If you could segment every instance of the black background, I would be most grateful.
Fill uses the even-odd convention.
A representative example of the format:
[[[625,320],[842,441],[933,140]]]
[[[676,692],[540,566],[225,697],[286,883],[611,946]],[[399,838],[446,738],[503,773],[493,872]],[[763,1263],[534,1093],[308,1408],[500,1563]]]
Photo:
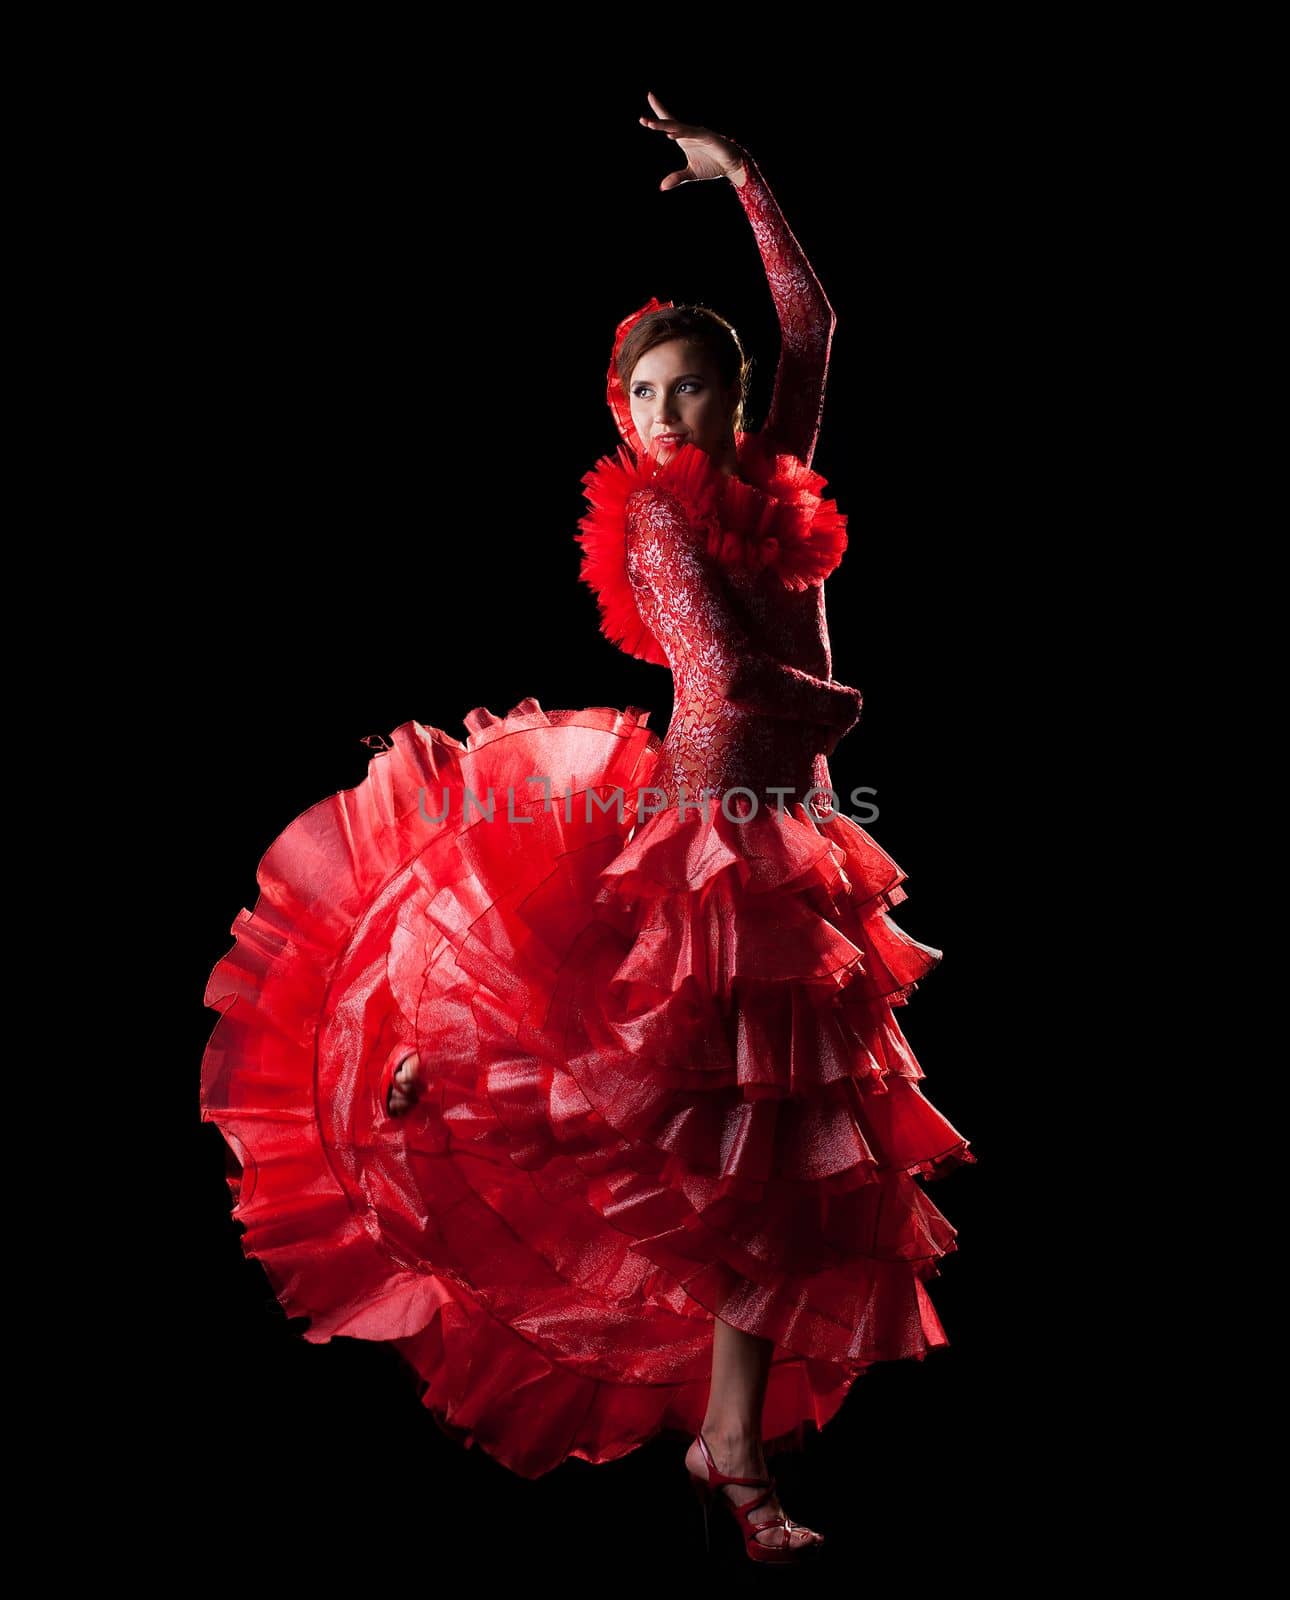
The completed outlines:
[[[201,994],[240,907],[254,905],[256,862],[278,832],[319,797],[362,781],[375,737],[412,718],[457,734],[470,707],[642,705],[667,728],[668,674],[622,655],[597,632],[594,596],[577,581],[581,472],[617,442],[602,390],[614,323],[649,297],[705,300],[732,318],[756,358],[751,426],[764,419],[777,350],[776,320],[750,229],[725,181],[657,192],[679,152],[636,121],[652,88],[674,115],[735,137],[753,153],[821,279],[838,319],[816,466],[849,517],[850,547],[828,590],[835,676],[864,690],[864,716],[830,763],[837,789],[876,788],[875,837],[910,873],[899,925],[947,955],[901,1016],[935,1104],[972,1140],[980,1162],[930,1188],[961,1236],[931,1292],[952,1343],[925,1361],[874,1368],[802,1459],[773,1460],[790,1514],[827,1532],[836,1575],[974,1566],[985,1577],[1015,1556],[1015,1518],[1036,1535],[1067,1462],[1062,1440],[1072,1378],[1053,1275],[1076,1279],[1081,1258],[1051,1254],[1058,1197],[1048,1165],[1057,1131],[1041,1100],[1057,1049],[1030,986],[1047,964],[1049,728],[1066,685],[1050,653],[1048,602],[1065,584],[1067,535],[1085,511],[1069,445],[1082,411],[1072,372],[1094,329],[1091,299],[1071,293],[1106,241],[1044,195],[1072,152],[1062,119],[1045,117],[1045,84],[961,77],[942,54],[929,78],[914,54],[858,62],[819,44],[785,71],[768,37],[753,67],[699,51],[687,71],[621,55],[536,80],[442,55],[425,81],[376,52],[317,64],[248,52],[191,107],[173,90],[183,156],[157,151],[155,298],[172,327],[160,364],[175,405],[161,436],[175,498],[175,583],[154,614],[164,676],[185,704],[182,916],[167,953],[180,961],[164,1091],[181,1169],[172,1210],[175,1275],[138,1246],[151,1295],[141,1340],[186,1498],[186,1530],[273,1574],[296,1562],[374,1556],[434,1579],[439,1560],[476,1560],[482,1573],[525,1561],[536,1574],[698,1568],[698,1518],[684,1489],[681,1441],[657,1441],[606,1468],[575,1461],[530,1484],[438,1433],[393,1352],[355,1340],[309,1346],[287,1322],[230,1220],[219,1132],[197,1121],[198,1062],[212,1024]],[[173,1295],[184,1278],[193,1296],[181,1328]]]

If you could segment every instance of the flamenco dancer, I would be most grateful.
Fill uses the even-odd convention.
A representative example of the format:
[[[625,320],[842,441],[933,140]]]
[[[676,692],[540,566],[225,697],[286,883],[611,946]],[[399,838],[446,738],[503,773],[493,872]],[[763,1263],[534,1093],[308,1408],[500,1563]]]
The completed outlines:
[[[736,331],[712,309],[651,299],[617,326],[606,395],[622,443],[585,473],[581,575],[597,596],[603,632],[629,654],[671,669],[675,712],[662,740],[639,707],[547,711],[527,697],[501,718],[478,706],[465,716],[466,742],[412,720],[396,729],[359,786],[324,798],[285,828],[260,861],[256,909],[239,913],[204,998],[220,1014],[202,1060],[201,1116],[220,1127],[241,1241],[312,1343],[345,1337],[389,1342],[414,1369],[421,1401],[446,1433],[532,1479],[571,1457],[610,1462],[665,1431],[690,1440],[683,1465],[705,1512],[719,1501],[752,1560],[791,1563],[813,1555],[823,1536],[786,1516],[766,1459],[833,1418],[855,1380],[876,1362],[916,1358],[949,1343],[926,1290],[957,1235],[921,1184],[977,1158],[920,1090],[921,1070],[895,1016],[942,954],[909,938],[889,915],[905,897],[903,870],[835,803],[827,759],[860,715],[861,693],[833,680],[823,584],[846,550],[846,520],[812,468],[835,315],[750,153],[732,139],[671,118],[653,94],[644,126],[674,141],[687,160],[660,187],[704,181],[732,189],[753,230],[783,335],[770,412],[760,432],[744,430],[746,358]]]

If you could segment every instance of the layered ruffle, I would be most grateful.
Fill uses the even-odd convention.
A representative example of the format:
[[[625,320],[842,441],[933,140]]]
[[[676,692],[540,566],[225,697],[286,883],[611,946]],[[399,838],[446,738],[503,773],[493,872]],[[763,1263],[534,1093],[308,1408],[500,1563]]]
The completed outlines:
[[[626,563],[627,501],[641,488],[664,490],[682,502],[697,545],[724,568],[753,572],[770,571],[785,588],[799,591],[823,581],[838,567],[847,546],[847,520],[834,499],[823,496],[826,479],[794,455],[779,451],[765,434],[739,432],[735,439],[740,476],[722,471],[710,454],[691,443],[683,443],[663,457],[632,453],[625,445],[600,459],[582,477],[588,508],[579,520],[577,538],[583,553],[579,577],[596,593],[602,633],[627,653],[655,664],[668,665],[668,657],[637,606]]]
[[[503,718],[473,710],[465,743],[414,722],[398,728],[361,785],[316,804],[282,833],[260,863],[257,907],[234,922],[235,946],[212,972],[205,1001],[221,1013],[202,1064],[202,1115],[223,1131],[244,1252],[260,1260],[287,1314],[309,1318],[306,1339],[388,1339],[420,1374],[423,1401],[446,1428],[529,1477],[572,1455],[599,1462],[624,1454],[664,1428],[692,1434],[705,1411],[713,1316],[775,1341],[764,1432],[783,1443],[833,1416],[854,1379],[875,1361],[918,1358],[948,1341],[926,1291],[956,1233],[917,1182],[974,1159],[964,1139],[919,1092],[922,1073],[893,1015],[942,957],[900,931],[888,914],[905,896],[902,870],[849,818],[795,811],[731,819],[717,806],[636,818],[662,745],[638,708],[547,712],[528,699]],[[408,1115],[390,1119],[382,1103],[390,1063],[412,1048],[422,1057],[422,1096]]]

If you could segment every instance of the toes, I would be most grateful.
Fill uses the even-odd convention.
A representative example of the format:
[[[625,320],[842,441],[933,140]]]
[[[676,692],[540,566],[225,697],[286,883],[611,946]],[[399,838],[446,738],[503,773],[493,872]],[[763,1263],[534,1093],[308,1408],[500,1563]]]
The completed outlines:
[[[793,1545],[797,1547],[805,1545],[818,1545],[824,1543],[823,1536],[813,1530],[794,1523],[789,1520],[786,1525],[786,1536],[782,1534],[777,1534],[776,1542],[782,1545]]]

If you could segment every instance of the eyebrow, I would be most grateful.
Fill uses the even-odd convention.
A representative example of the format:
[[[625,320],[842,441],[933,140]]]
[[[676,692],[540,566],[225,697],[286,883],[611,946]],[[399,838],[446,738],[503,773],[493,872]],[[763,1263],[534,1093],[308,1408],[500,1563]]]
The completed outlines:
[[[689,379],[698,379],[702,381],[704,375],[699,373],[688,373],[678,375],[674,381],[683,381]],[[653,380],[638,378],[633,383],[652,383]]]

